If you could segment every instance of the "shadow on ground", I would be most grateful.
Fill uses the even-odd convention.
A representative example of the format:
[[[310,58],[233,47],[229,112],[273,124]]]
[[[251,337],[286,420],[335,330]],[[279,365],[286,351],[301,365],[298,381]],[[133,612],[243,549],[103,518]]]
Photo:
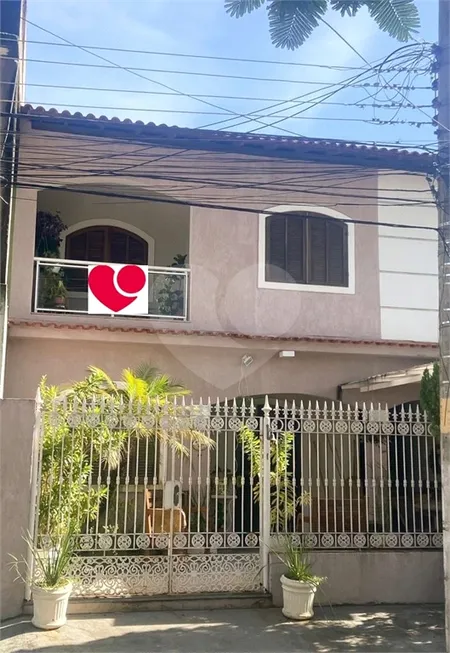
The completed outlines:
[[[433,606],[374,606],[356,607],[340,606],[326,609],[318,608],[313,621],[303,623],[286,621],[278,609],[240,610],[220,610],[196,612],[151,612],[71,617],[65,627],[56,631],[37,631],[25,618],[5,623],[0,630],[2,640],[1,653],[20,653],[30,651],[42,653],[253,653],[325,653],[337,651],[356,652],[399,652],[444,653],[444,610]]]

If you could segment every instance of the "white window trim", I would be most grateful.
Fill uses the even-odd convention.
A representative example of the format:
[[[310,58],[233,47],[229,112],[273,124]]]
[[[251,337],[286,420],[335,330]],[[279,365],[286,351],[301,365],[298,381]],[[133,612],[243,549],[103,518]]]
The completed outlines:
[[[301,212],[310,213],[342,220],[348,220],[348,217],[341,213],[330,208],[305,205],[281,205],[269,208],[267,212],[259,214],[259,234],[258,257],[258,287],[264,289],[327,293],[338,294],[355,294],[355,236],[353,223],[347,223],[348,243],[348,286],[343,287],[324,285],[316,285],[278,282],[272,282],[266,281],[265,277],[266,225],[266,219],[273,213]]]
[[[86,228],[98,226],[105,226],[116,227],[137,235],[148,244],[148,265],[153,266],[154,264],[154,260],[155,242],[152,236],[151,236],[135,226],[120,220],[104,218],[94,219],[81,221],[69,226],[61,235],[61,250],[63,253],[63,258],[67,258],[66,245],[67,236],[75,232]]]

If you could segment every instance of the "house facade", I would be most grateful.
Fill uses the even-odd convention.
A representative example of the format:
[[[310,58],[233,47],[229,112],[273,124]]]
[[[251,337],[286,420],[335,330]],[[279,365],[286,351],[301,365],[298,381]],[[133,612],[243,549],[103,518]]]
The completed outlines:
[[[339,387],[365,378],[430,362],[437,353],[437,215],[426,177],[432,162],[427,155],[277,137],[234,135],[100,119],[25,107],[20,126],[20,144],[13,236],[6,397],[32,397],[43,372],[55,384],[81,378],[88,365],[98,365],[113,375],[146,360],[183,382],[198,397],[254,396],[263,394],[303,396],[316,399],[355,401],[358,393],[341,394]],[[87,262],[133,262],[149,266],[149,317],[96,316],[87,314]],[[48,308],[42,299],[43,277],[51,262],[35,255],[36,214],[40,212],[58,214],[65,226],[57,262],[68,279],[64,306]],[[399,403],[418,399],[405,390],[371,393],[367,401]]]
[[[91,429],[121,423],[129,442],[117,467],[107,469],[90,456],[88,485],[106,496],[93,521],[78,534],[74,576],[85,580],[75,591],[85,597],[264,590],[280,601],[276,558],[267,564],[270,539],[289,534],[317,550],[317,572],[330,578],[326,598],[337,603],[440,601],[442,596],[442,519],[438,447],[431,426],[417,406],[419,383],[418,370],[438,357],[437,213],[427,178],[433,167],[429,155],[343,143],[155,126],[26,106],[22,108],[11,255],[11,275],[5,393],[8,398],[33,398],[42,375],[55,385],[83,379],[89,366],[97,366],[116,379],[123,369],[149,363],[191,389],[191,400],[166,414],[144,414],[146,428],[160,427],[183,443],[185,422],[211,439],[210,448],[188,444],[185,459],[166,446],[135,440],[133,412],[115,417],[96,405],[56,405],[48,416],[38,405],[35,433],[42,424],[63,425],[67,448],[74,444],[80,423]],[[88,314],[87,277],[89,263],[145,265],[149,281],[148,316]],[[243,426],[255,435],[274,467],[276,480],[261,504],[253,488],[265,474],[245,452]],[[38,236],[47,224],[58,227],[59,246]],[[295,501],[288,511],[281,507],[291,491]]]

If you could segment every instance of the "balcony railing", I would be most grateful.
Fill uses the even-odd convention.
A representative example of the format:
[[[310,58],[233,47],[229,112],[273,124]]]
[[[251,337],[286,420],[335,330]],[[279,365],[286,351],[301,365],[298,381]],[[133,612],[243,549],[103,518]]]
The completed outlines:
[[[38,312],[84,314],[88,314],[88,266],[97,265],[102,262],[96,262],[35,257],[35,271],[34,284],[33,311]],[[188,320],[189,269],[183,268],[148,266],[148,284],[149,290],[148,315],[142,316],[154,319],[172,319],[184,321]]]

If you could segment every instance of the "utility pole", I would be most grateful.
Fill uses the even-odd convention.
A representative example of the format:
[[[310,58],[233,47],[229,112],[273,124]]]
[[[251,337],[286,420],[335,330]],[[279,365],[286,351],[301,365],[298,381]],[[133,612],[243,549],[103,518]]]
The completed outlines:
[[[441,424],[441,469],[443,529],[444,584],[445,588],[445,626],[446,652],[450,653],[450,191],[450,52],[450,0],[439,0],[439,84],[438,97],[439,103],[438,122],[438,222],[440,230],[439,247],[439,342],[441,359],[440,364],[440,402]]]

